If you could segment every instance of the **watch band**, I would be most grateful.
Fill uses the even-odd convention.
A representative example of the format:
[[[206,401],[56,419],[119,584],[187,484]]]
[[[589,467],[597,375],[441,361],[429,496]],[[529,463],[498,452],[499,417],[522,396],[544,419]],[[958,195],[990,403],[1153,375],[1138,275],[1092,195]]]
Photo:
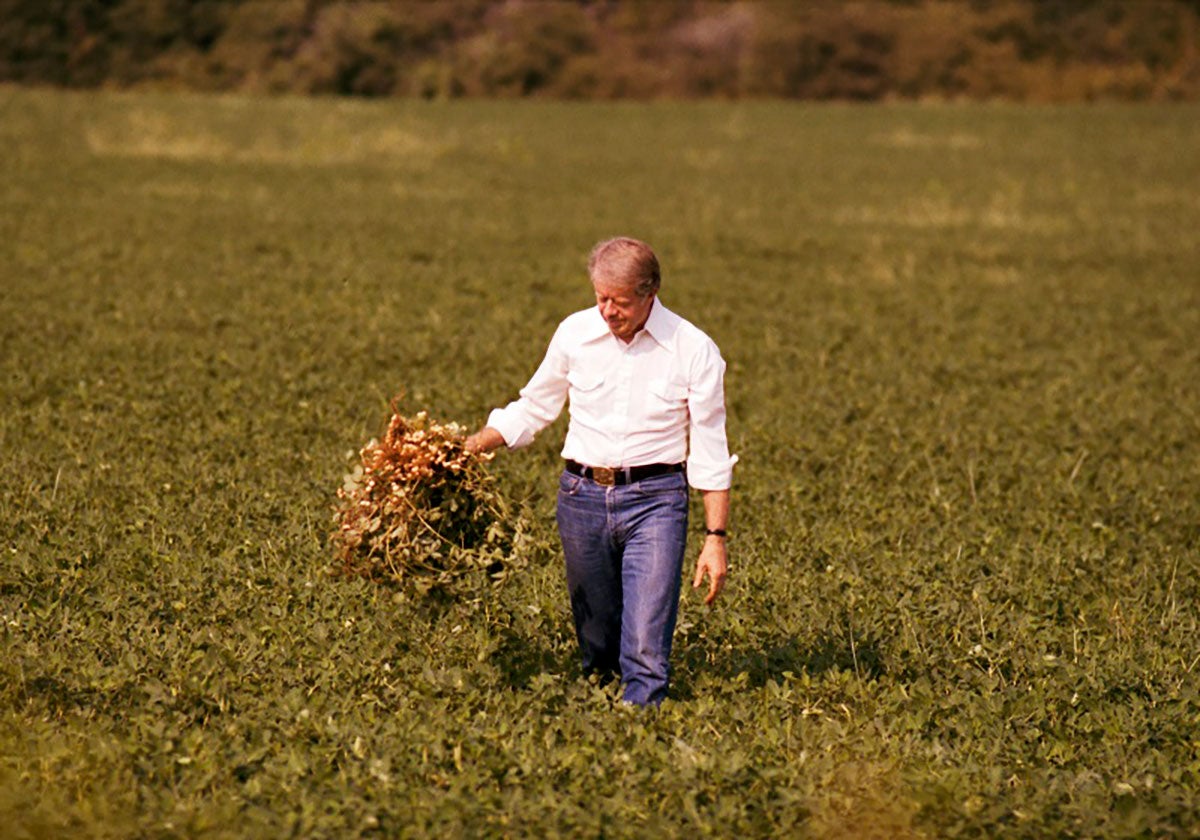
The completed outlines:
[[[716,529],[706,528],[706,535],[718,536],[723,538],[727,537],[727,533],[724,528]]]

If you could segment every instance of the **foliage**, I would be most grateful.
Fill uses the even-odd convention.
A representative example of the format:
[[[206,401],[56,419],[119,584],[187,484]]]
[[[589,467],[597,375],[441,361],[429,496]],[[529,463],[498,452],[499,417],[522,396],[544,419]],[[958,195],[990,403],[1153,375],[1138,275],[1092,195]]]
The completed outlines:
[[[1200,650],[1200,200],[1200,113],[1190,105],[1055,107],[908,104],[415,102],[6,90],[0,96],[0,666],[0,824],[10,837],[1191,837],[1200,825]],[[623,232],[650,240],[664,262],[663,301],[710,333],[724,353],[734,473],[730,582],[713,610],[690,588],[681,600],[672,697],[658,710],[623,709],[616,691],[581,676],[553,518],[563,421],[521,452],[499,454],[486,469],[528,517],[521,573],[472,597],[416,598],[357,576],[328,576],[330,500],[345,471],[348,443],[370,440],[401,388],[414,406],[476,426],[527,381],[562,315],[592,304],[584,257],[596,240]]]
[[[914,99],[1002,98],[1028,101],[1127,100],[1195,100],[1200,92],[1200,9],[1193,0],[988,0],[967,3],[942,0],[857,0],[853,2],[783,3],[766,0],[636,0],[618,3],[581,3],[570,0],[443,0],[437,4],[364,0],[84,0],[70,3],[39,0],[0,0],[0,80],[79,87],[169,86],[205,90],[425,97],[681,98]]]
[[[336,557],[345,572],[400,584],[412,583],[424,590],[451,587],[467,575],[482,571],[498,581],[511,571],[513,553],[517,546],[519,521],[482,466],[488,456],[471,455],[462,447],[463,434],[458,425],[433,422],[423,410],[410,419],[399,413],[393,401],[393,414],[381,440],[372,440],[360,451],[359,464],[345,477],[334,519],[337,527],[332,538]]]

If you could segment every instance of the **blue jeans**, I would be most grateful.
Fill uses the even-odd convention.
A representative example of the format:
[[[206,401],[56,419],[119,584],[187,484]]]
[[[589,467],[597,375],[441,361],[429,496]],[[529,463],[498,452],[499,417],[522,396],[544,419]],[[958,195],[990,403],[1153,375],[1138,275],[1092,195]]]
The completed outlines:
[[[624,700],[637,705],[657,705],[666,697],[670,674],[669,658],[678,609],[688,516],[688,488],[683,472],[652,477],[624,486],[605,486],[564,471],[560,478],[557,500],[557,521],[564,552],[568,590],[585,673],[619,675],[624,685]]]

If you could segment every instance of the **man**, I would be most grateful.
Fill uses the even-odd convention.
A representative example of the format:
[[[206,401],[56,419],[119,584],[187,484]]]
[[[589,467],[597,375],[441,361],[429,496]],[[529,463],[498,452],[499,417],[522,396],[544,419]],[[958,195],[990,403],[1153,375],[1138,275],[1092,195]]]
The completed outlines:
[[[637,705],[657,705],[667,696],[669,659],[677,612],[687,531],[689,484],[702,493],[707,531],[695,570],[693,589],[710,580],[705,603],[714,603],[727,576],[726,530],[733,464],[726,440],[723,388],[724,363],[713,340],[659,302],[660,271],[656,256],[647,244],[627,237],[599,242],[590,255],[588,269],[598,305],[565,318],[554,334],[544,359],[516,401],[491,413],[485,426],[465,443],[474,452],[523,447],[556,418],[569,396],[570,421],[562,454],[567,462],[558,484],[557,517],[574,620],[585,672],[621,677],[625,701]]]

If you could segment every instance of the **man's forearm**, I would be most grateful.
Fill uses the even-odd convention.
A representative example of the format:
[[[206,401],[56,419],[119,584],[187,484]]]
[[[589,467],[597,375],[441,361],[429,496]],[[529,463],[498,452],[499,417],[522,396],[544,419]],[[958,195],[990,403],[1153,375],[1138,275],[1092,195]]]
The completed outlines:
[[[728,556],[725,537],[719,534],[706,534],[697,563],[692,588],[698,588],[707,574],[710,584],[705,600],[706,604],[711,605],[723,589],[728,571]],[[702,492],[707,530],[724,531],[728,523],[729,505],[729,490],[707,490]]]
[[[702,496],[705,515],[706,530],[726,530],[728,523],[730,500],[730,490],[702,490]]]

